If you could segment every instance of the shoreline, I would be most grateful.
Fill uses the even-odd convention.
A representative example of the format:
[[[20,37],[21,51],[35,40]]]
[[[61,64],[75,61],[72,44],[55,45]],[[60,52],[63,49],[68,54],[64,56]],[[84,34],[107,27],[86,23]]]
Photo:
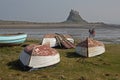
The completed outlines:
[[[1,33],[4,32],[9,32],[9,28],[10,30],[10,32],[24,32],[28,33],[30,37],[28,38],[39,39],[40,39],[40,37],[49,32],[50,33],[57,32],[58,30],[58,33],[62,31],[63,30],[65,31],[63,32],[68,32],[68,34],[70,34],[74,36],[74,37],[77,36],[81,37],[82,35],[80,34],[85,34],[85,36],[88,35],[85,31],[86,31],[90,28],[94,26],[94,24],[78,24],[68,23],[70,24],[66,23],[48,23],[34,24],[31,23],[27,24],[0,24],[0,27]],[[120,43],[120,37],[119,35],[115,37],[114,36],[120,31],[120,28],[112,26],[108,26],[107,24],[107,26],[103,25],[103,26],[100,24],[96,24],[96,25],[95,29],[99,31],[97,31],[98,36],[99,36],[103,35],[103,36],[95,39],[110,43]],[[112,34],[112,33],[110,32],[114,30],[117,30],[118,32],[116,32]],[[104,38],[104,34],[109,37],[109,39],[106,37]],[[71,31],[78,31],[74,33],[74,32]],[[37,36],[39,37],[37,38],[33,38],[36,37],[37,37]],[[45,31],[45,32],[43,31],[44,29]],[[15,29],[17,30],[14,30]],[[41,35],[39,36],[38,35],[39,35]]]
[[[111,29],[115,28],[119,28],[120,30],[120,26],[110,25],[99,23],[90,23],[86,24],[74,23],[27,23],[29,24],[25,23],[26,24],[22,23],[3,23],[5,24],[0,23],[0,29],[42,29],[40,28],[44,29],[45,27],[45,29],[49,28],[53,28],[51,29],[56,28],[89,28],[87,29],[94,27],[99,29],[100,28],[109,28],[107,29],[113,28]]]

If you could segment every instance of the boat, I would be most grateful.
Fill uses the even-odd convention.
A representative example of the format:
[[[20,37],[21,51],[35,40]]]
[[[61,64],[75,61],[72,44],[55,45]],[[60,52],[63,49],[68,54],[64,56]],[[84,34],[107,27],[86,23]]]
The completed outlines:
[[[37,69],[49,66],[56,64],[60,62],[60,56],[57,50],[54,49],[49,47],[48,45],[40,45],[32,44],[27,46],[26,46],[22,52],[21,51],[20,58],[19,56],[20,61],[24,67],[30,68],[30,70],[35,69]]]
[[[57,34],[56,39],[59,43],[60,46],[62,47],[62,46],[67,49],[74,48],[76,47],[74,43],[75,42],[72,42],[68,40],[67,39],[64,35],[60,34]]]
[[[86,40],[80,42],[76,47],[76,53],[82,56],[87,57],[93,57],[104,53],[105,51],[105,45],[100,41],[95,40],[92,38],[86,38]]]
[[[11,45],[17,45],[22,43],[26,40],[27,36],[27,34],[23,33],[18,33],[14,34],[0,34],[0,46]]]
[[[49,46],[51,47],[62,46],[61,41],[62,39],[63,41],[63,39],[60,35],[64,36],[64,41],[66,39],[69,43],[73,43],[74,45],[74,40],[71,35],[65,34],[60,34],[57,33],[53,34],[45,34],[42,41],[42,45],[47,44],[51,45]]]

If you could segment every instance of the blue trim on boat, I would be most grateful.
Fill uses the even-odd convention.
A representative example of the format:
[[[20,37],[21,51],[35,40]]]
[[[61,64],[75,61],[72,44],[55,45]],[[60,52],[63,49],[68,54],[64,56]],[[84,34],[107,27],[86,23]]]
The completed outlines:
[[[1,35],[3,36],[0,35],[0,44],[18,44],[22,43],[26,40],[27,36],[27,34],[17,34],[13,35],[8,35],[10,36],[6,35],[8,36],[3,35],[5,36]]]
[[[20,35],[16,35],[4,36],[0,36],[0,40],[12,40],[22,38],[27,37],[27,34],[18,34]]]
[[[0,42],[12,41],[23,39],[26,39],[26,37],[17,39],[5,40],[0,40]]]
[[[20,43],[25,41],[27,39],[25,38],[21,39],[11,40],[4,41],[0,41],[0,43]]]

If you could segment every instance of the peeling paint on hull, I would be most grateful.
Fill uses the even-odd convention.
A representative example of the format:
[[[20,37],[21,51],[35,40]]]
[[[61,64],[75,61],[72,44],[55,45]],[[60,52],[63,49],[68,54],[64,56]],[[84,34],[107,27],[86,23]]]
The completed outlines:
[[[104,53],[105,51],[105,47],[103,43],[99,41],[91,39],[92,38],[88,38],[84,41],[83,41],[77,45],[76,49],[76,53],[82,56],[87,57],[93,57]]]

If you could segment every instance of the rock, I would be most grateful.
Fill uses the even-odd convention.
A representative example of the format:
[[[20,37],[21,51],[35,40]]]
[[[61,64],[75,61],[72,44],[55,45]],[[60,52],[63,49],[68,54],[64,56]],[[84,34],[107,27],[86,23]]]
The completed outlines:
[[[89,23],[87,21],[83,20],[79,14],[79,12],[74,10],[71,10],[67,19],[65,22],[71,22],[75,23],[73,22],[78,23]]]

